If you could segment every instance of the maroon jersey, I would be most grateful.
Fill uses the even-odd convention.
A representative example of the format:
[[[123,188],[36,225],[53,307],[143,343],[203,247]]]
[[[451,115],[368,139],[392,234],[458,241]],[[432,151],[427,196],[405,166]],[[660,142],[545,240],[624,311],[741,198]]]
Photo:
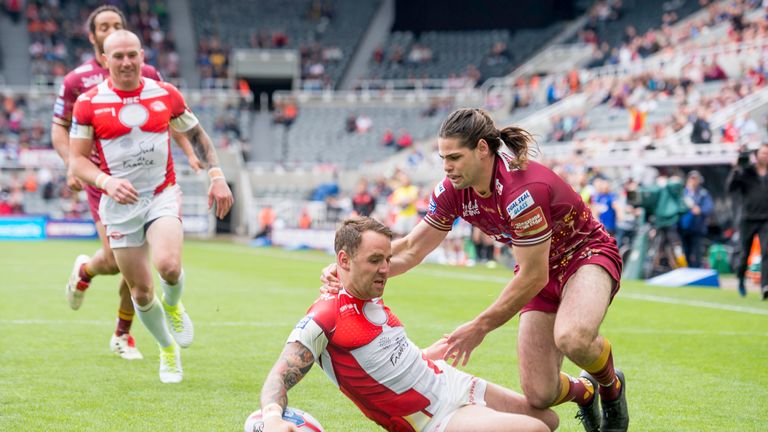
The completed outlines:
[[[437,184],[432,194],[425,222],[438,230],[449,231],[455,219],[460,217],[498,241],[513,246],[531,246],[542,243],[551,238],[549,261],[551,288],[549,284],[544,290],[551,298],[559,300],[563,284],[579,265],[593,263],[605,267],[617,282],[620,277],[621,260],[613,240],[607,233],[600,222],[594,219],[590,210],[576,192],[554,172],[539,163],[530,161],[526,169],[512,169],[503,154],[496,157],[492,182],[493,188],[489,197],[481,197],[471,188],[456,190],[447,178]]]

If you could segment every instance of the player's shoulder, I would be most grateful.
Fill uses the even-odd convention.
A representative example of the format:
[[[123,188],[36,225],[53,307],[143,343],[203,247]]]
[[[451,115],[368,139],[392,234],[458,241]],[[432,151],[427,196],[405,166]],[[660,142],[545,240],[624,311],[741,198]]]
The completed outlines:
[[[339,294],[329,294],[321,294],[310,307],[307,312],[307,318],[314,320],[319,325],[328,331],[334,328],[337,320],[339,309]]]
[[[453,186],[449,179],[447,177],[437,182],[432,192],[435,198],[439,198],[444,195],[449,196],[456,193],[456,189]]]

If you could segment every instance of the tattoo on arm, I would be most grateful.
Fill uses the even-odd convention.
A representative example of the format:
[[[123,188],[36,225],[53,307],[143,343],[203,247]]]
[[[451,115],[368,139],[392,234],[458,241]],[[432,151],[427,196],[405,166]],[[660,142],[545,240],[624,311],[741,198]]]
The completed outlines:
[[[297,384],[310,370],[314,361],[314,357],[309,349],[298,342],[292,342],[285,347],[280,357],[273,367],[264,383],[261,394],[261,406],[263,407],[271,403],[277,403],[284,409],[287,405],[287,391]]]
[[[219,166],[217,155],[212,141],[200,124],[183,133],[190,141],[193,149],[201,162],[208,168]]]

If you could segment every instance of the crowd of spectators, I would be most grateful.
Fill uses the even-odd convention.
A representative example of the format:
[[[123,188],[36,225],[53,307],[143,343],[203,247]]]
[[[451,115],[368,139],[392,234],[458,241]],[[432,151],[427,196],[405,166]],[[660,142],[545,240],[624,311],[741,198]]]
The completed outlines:
[[[726,40],[719,39],[709,42],[710,47],[725,42],[748,42],[765,36],[765,20],[751,21],[746,20],[745,15],[763,4],[758,0],[720,1],[699,0],[699,5],[708,10],[704,17],[689,20],[683,25],[674,25],[679,22],[679,17],[672,7],[660,11],[661,23],[658,28],[651,28],[641,35],[633,25],[626,26],[619,45],[612,45],[604,39],[605,23],[619,19],[622,12],[622,0],[600,0],[595,3],[588,13],[589,19],[579,36],[581,41],[594,45],[593,57],[590,66],[600,66],[608,64],[628,65],[635,61],[663,51],[672,51],[684,48],[690,48],[689,42],[719,23],[730,22]],[[703,48],[699,43],[698,48]]]
[[[300,56],[300,75],[305,84],[306,89],[320,89],[330,87],[334,84],[332,78],[327,69],[341,61],[344,55],[340,47],[323,41],[323,36],[336,14],[336,8],[333,0],[313,0],[308,5],[306,10],[295,19],[301,20],[313,31],[308,41],[303,34],[291,34],[284,28],[259,28],[252,31],[245,48],[258,49],[297,49]],[[198,35],[197,62],[203,88],[214,88],[220,80],[229,78],[229,59],[233,46],[229,43],[222,41],[219,35]]]
[[[31,73],[36,83],[47,84],[55,84],[73,68],[93,57],[94,53],[88,38],[88,30],[85,26],[89,13],[102,2],[90,0],[85,2],[61,2],[57,0],[29,0],[24,10],[30,41],[29,54],[30,52]],[[169,21],[166,6],[163,0],[116,0],[112,2],[123,11],[128,22],[128,28],[139,35],[142,40],[145,53],[145,62],[156,67],[166,79],[180,77],[179,57],[175,47],[175,42],[169,32]]]

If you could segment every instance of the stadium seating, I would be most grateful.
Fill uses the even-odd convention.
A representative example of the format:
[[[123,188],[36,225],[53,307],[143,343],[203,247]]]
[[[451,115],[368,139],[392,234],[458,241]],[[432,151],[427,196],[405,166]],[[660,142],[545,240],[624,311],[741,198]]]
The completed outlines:
[[[261,0],[249,3],[247,7],[237,0],[223,0],[217,2],[217,7],[211,8],[210,2],[202,0],[191,0],[191,9],[198,38],[205,44],[212,38],[219,38],[226,48],[286,48],[297,49],[302,55],[302,77],[310,78],[317,74],[310,70],[311,66],[318,64],[322,66],[322,72],[316,78],[321,80],[326,77],[335,84],[341,77],[378,5],[378,1],[337,0],[332,2],[314,2],[310,0],[297,0],[289,2],[277,0]],[[312,8],[318,3],[325,5],[320,11]]]

